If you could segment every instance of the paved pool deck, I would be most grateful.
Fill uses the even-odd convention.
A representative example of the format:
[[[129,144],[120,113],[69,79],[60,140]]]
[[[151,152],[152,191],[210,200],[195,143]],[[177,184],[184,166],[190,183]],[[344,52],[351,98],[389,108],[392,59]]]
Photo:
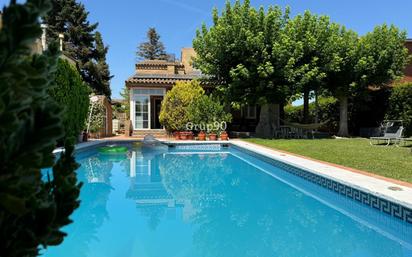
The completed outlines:
[[[412,184],[384,177],[366,172],[334,164],[321,161],[298,155],[270,148],[241,140],[219,141],[177,141],[169,139],[160,139],[161,142],[167,144],[185,145],[190,144],[230,144],[256,153],[275,160],[283,162],[288,164],[333,180],[368,193],[375,195],[408,208],[412,210]],[[120,141],[142,141],[136,139],[125,137],[115,137],[91,141],[77,145],[76,150],[82,149],[107,142]]]

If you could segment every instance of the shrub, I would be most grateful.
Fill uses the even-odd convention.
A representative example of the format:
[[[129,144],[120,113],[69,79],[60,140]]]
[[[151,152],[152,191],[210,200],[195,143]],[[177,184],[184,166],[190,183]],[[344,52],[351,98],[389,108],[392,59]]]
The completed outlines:
[[[205,131],[207,130],[211,130],[211,132],[220,132],[220,126],[215,126],[215,123],[230,122],[232,118],[231,114],[226,112],[223,105],[216,99],[211,96],[203,95],[198,98],[188,107],[189,119],[194,125],[199,125],[196,130],[201,130]]]
[[[76,68],[72,66],[65,60],[60,59],[58,62],[56,76],[55,80],[56,86],[51,89],[49,93],[53,98],[64,110],[63,121],[66,137],[76,138],[83,129],[87,116],[89,105],[89,95],[90,91],[87,85],[83,82],[81,77]]]
[[[106,111],[105,107],[101,101],[97,101],[99,102],[94,103],[92,107],[89,111],[90,119],[90,126],[89,128],[90,132],[94,133],[98,133],[99,132],[103,129],[106,117]],[[90,111],[92,112],[90,116]]]
[[[179,82],[169,91],[167,93],[163,101],[159,117],[160,123],[169,131],[174,131],[185,130],[186,125],[190,120],[188,111],[188,107],[198,98],[204,95],[204,91],[200,85],[198,81],[192,81],[190,82]]]
[[[389,108],[386,115],[386,119],[404,120],[405,130],[405,135],[412,136],[412,83],[406,83],[400,84],[395,86],[392,91],[389,101]]]
[[[80,186],[77,181],[75,171],[78,166],[73,157],[73,145],[67,141],[65,145],[65,150],[55,164],[53,152],[57,140],[65,137],[62,119],[64,115],[59,105],[49,96],[48,92],[51,88],[57,59],[57,46],[50,45],[48,51],[41,55],[31,55],[30,47],[41,34],[41,29],[37,20],[50,8],[50,1],[27,0],[26,4],[18,4],[12,0],[10,6],[3,9],[3,27],[0,31],[0,213],[0,255],[17,257],[22,256],[37,256],[41,247],[60,244],[66,234],[60,229],[71,222],[69,217],[79,204],[78,198]],[[46,169],[47,177],[43,176],[42,169]]]

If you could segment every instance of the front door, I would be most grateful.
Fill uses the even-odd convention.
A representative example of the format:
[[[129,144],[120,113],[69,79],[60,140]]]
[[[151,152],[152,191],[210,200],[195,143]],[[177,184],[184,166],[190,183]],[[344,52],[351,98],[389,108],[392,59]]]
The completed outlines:
[[[163,99],[163,96],[151,96],[151,128],[154,129],[161,129],[162,127],[160,123],[159,118],[161,107],[161,103]]]

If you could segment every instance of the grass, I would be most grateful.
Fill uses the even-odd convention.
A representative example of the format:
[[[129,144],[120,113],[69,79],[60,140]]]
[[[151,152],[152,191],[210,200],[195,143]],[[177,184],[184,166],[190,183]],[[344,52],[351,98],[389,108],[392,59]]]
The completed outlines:
[[[381,146],[370,146],[368,139],[326,139],[304,140],[293,139],[289,140],[285,139],[270,140],[266,139],[245,139],[245,141],[258,144],[272,148],[281,150],[309,157],[315,159],[345,166],[369,172],[383,176],[412,183],[412,156],[411,149],[407,147]]]

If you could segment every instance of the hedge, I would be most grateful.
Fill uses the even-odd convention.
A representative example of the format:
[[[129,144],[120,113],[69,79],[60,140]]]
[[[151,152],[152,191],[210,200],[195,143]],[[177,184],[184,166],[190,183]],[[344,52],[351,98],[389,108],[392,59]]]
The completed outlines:
[[[66,138],[76,138],[83,129],[86,120],[89,107],[89,96],[90,90],[85,82],[84,83],[77,69],[65,60],[59,59],[57,66],[57,69],[55,81],[55,86],[48,92],[52,97],[64,110],[63,117],[63,122],[65,130]]]

